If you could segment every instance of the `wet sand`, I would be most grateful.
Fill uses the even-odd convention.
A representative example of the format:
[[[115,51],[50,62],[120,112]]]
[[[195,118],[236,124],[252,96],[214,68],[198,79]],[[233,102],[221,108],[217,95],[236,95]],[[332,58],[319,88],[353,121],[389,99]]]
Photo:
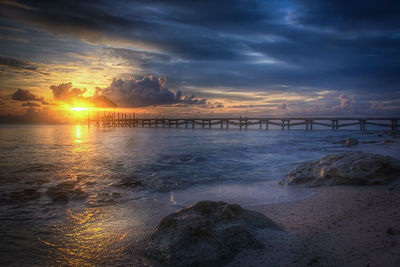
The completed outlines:
[[[285,231],[281,233],[267,232],[260,235],[266,246],[266,250],[242,251],[228,266],[400,266],[400,187],[381,186],[379,187],[324,187],[316,188],[316,194],[306,199],[282,203],[278,203],[247,207],[254,210],[261,212],[279,224]]]

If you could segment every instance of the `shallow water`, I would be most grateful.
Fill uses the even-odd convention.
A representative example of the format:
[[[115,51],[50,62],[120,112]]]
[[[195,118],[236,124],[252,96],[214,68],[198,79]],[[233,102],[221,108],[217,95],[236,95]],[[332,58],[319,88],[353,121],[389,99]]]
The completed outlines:
[[[211,129],[158,129],[136,128],[98,129],[85,126],[1,126],[0,131],[0,233],[2,240],[0,247],[0,263],[18,265],[51,265],[64,263],[74,265],[94,265],[135,264],[137,247],[141,245],[140,240],[163,216],[176,209],[202,199],[223,200],[247,206],[309,197],[313,190],[299,187],[286,187],[278,185],[277,181],[300,162],[315,159],[330,153],[352,150],[370,151],[399,157],[399,139],[388,134],[380,135],[375,132],[361,133],[354,131],[266,131],[250,130],[246,131]],[[363,142],[376,141],[351,148],[332,143],[346,139],[349,135]]]

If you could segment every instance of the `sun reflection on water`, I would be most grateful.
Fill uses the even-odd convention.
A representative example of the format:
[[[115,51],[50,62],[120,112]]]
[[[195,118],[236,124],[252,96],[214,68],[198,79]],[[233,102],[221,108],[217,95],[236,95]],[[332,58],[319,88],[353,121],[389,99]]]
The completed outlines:
[[[117,262],[120,257],[124,254],[126,248],[125,239],[130,232],[115,220],[115,216],[110,212],[106,212],[102,209],[93,207],[89,207],[78,211],[73,211],[69,209],[65,212],[65,222],[60,224],[53,225],[53,230],[55,234],[54,240],[46,240],[38,239],[43,243],[48,245],[50,261],[54,261],[58,264],[76,266],[96,266],[101,263],[111,262],[109,261]]]
[[[79,125],[78,124],[75,128],[75,142],[80,143],[82,142],[81,131],[81,126]]]

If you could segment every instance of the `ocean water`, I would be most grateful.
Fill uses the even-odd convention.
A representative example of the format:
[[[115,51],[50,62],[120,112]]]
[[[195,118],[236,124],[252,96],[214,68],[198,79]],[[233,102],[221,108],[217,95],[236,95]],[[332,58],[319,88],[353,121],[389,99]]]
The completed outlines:
[[[222,200],[246,206],[305,198],[313,194],[310,188],[280,186],[277,182],[289,171],[301,162],[316,159],[331,153],[353,150],[358,150],[383,154],[400,158],[398,136],[376,131],[361,133],[357,131],[304,130],[279,131],[200,129],[177,129],[129,128],[105,129],[89,128],[85,125],[67,126],[0,126],[0,237],[0,265],[55,265],[59,264],[76,265],[137,265],[143,251],[143,239],[162,217],[175,210],[203,199]],[[361,141],[358,146],[350,148],[335,143],[351,136]]]

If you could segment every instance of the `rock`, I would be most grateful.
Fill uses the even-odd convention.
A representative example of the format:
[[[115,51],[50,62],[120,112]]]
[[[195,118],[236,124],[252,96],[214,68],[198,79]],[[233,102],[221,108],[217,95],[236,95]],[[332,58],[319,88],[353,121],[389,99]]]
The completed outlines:
[[[36,188],[28,188],[20,191],[6,192],[0,196],[0,203],[15,204],[19,204],[38,199],[41,195]]]
[[[255,235],[258,230],[267,228],[275,230],[280,230],[278,226],[271,220],[261,213],[244,209],[238,205],[234,204],[228,204],[224,202],[204,201],[200,201],[189,207],[178,211],[165,217],[161,221],[152,233],[146,250],[146,254],[151,257],[155,258],[170,266],[203,266],[208,265],[213,266],[222,264],[228,262],[233,259],[235,255],[244,249],[256,249],[263,248],[263,245],[256,239]]]
[[[349,137],[351,138],[347,138],[346,141],[345,145],[347,146],[351,146],[358,145],[358,143],[359,143],[357,139],[353,138]]]
[[[335,142],[332,144],[340,144],[348,146],[353,146],[358,144],[359,143],[357,139],[353,138],[349,137],[351,138],[348,138],[345,140]]]
[[[400,176],[400,161],[391,157],[375,154],[354,151],[336,154],[326,156],[319,160],[304,163],[295,168],[292,172],[288,173],[286,179],[280,182],[280,184],[304,184],[308,186],[335,185],[365,185],[388,184],[392,182]]]
[[[388,227],[390,228],[387,228],[386,233],[389,235],[394,235],[395,233],[393,228],[392,227]]]
[[[88,194],[77,186],[77,182],[75,181],[65,181],[67,182],[62,182],[58,184],[55,186],[49,187],[46,192],[47,195],[55,202],[67,202],[70,200],[76,200],[85,198],[89,195]]]

